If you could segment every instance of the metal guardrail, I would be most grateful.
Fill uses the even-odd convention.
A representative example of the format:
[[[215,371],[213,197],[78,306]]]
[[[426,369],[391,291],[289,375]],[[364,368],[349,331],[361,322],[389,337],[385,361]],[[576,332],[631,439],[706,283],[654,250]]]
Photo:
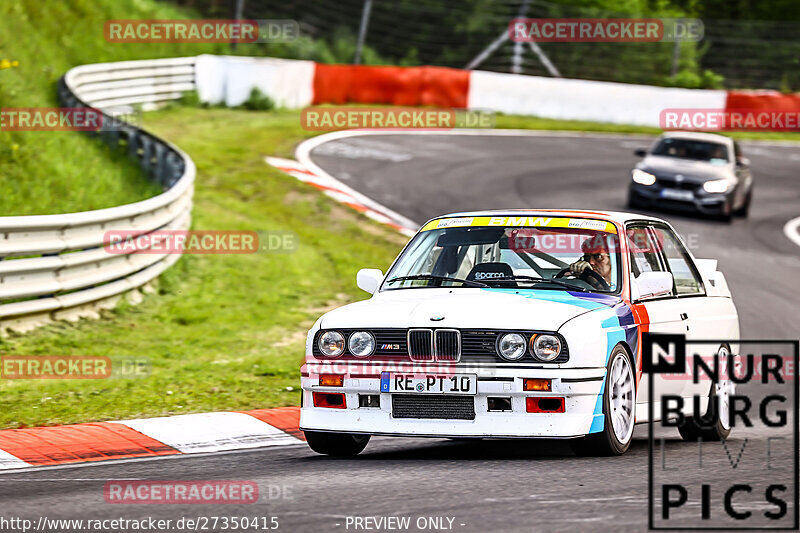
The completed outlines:
[[[104,130],[91,132],[113,146],[125,145],[128,153],[154,181],[164,187],[164,193],[146,200],[113,208],[67,214],[0,217],[0,333],[9,329],[23,331],[55,319],[71,319],[96,315],[96,309],[113,305],[122,294],[144,286],[181,257],[175,254],[111,254],[103,248],[105,232],[116,230],[133,230],[143,233],[166,229],[188,229],[190,224],[195,167],[193,161],[178,148],[164,140],[133,125],[125,123],[106,128],[104,119]],[[183,92],[194,90],[194,57],[84,65],[71,69],[59,81],[58,92],[62,107],[93,107],[103,112],[105,119],[112,108],[139,106],[145,109],[182,97]]]

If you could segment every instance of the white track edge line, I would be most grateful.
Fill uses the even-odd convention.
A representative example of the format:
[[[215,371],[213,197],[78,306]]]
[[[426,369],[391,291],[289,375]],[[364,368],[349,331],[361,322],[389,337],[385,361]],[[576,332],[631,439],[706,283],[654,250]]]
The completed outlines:
[[[311,150],[327,142],[359,135],[366,135],[375,132],[351,131],[341,131],[320,135],[304,141],[297,146],[295,153],[296,159],[310,171],[331,181],[342,191],[353,197],[364,206],[387,216],[409,230],[416,231],[421,225],[357,191],[334,177],[313,162],[310,156]]]
[[[277,450],[289,447],[307,446],[306,442],[299,439],[297,443],[291,443],[278,446],[267,446],[256,448],[249,448],[208,452],[189,454],[181,453],[165,455],[156,455],[117,459],[110,459],[104,460],[73,463],[67,463],[52,465],[33,465],[21,468],[0,470],[0,481],[5,475],[78,468],[108,466],[139,462],[148,462],[158,460],[189,458],[197,458],[208,457],[218,455],[224,455],[250,453],[269,450]]]
[[[783,229],[785,234],[792,242],[798,246],[800,246],[800,216],[790,220],[785,224]]]

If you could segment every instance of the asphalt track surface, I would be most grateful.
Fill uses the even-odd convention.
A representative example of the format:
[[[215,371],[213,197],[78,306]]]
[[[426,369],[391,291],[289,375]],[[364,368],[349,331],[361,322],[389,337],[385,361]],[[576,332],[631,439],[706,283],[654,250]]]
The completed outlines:
[[[374,438],[363,454],[353,459],[333,459],[315,455],[303,445],[200,456],[182,456],[0,474],[0,517],[96,519],[262,516],[279,518],[279,531],[647,531],[648,521],[648,444],[645,428],[639,428],[628,454],[615,458],[576,458],[563,441],[492,441],[460,442],[436,439]],[[623,210],[633,149],[649,143],[642,137],[530,135],[509,136],[427,135],[358,136],[322,144],[311,153],[313,160],[333,176],[418,223],[447,212],[496,208],[578,208]],[[750,218],[728,224],[664,212],[699,257],[719,258],[739,310],[743,337],[797,339],[800,320],[800,250],[782,232],[783,224],[800,214],[800,186],[797,175],[800,147],[742,143],[757,180]],[[789,503],[789,516],[779,525],[791,525],[794,495],[791,483],[791,427],[770,431],[759,425],[755,429],[736,429],[726,448],[707,442],[701,452],[696,445],[680,442],[676,430],[659,429],[655,436],[667,439],[655,452],[655,481],[684,482],[692,493],[676,526],[743,526],[723,517],[722,494],[733,483],[751,483],[754,493],[735,497],[738,507],[754,512],[750,527],[769,525],[760,514],[776,508],[763,498],[765,484],[789,481],[788,491],[781,496]],[[104,503],[104,482],[122,479],[163,480],[253,480],[259,485],[263,501],[249,505],[115,505]],[[376,522],[355,522],[353,517],[389,517],[410,517],[409,528],[380,527]],[[700,483],[712,484],[711,521],[700,523]],[[760,397],[774,386],[750,385],[746,392]],[[770,471],[766,459],[769,436],[785,436],[787,441],[772,441]],[[442,529],[421,521],[429,517],[444,517]],[[286,496],[268,498],[281,489]]]

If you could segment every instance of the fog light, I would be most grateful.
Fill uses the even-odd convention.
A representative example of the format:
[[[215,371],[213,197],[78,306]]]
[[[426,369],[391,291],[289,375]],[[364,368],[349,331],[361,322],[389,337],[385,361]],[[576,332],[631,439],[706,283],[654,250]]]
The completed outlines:
[[[512,407],[511,398],[509,397],[487,397],[488,411],[511,411]]]
[[[344,382],[344,375],[319,375],[319,385],[327,387],[342,387]]]
[[[529,413],[564,413],[565,411],[564,397],[526,397],[526,411]]]
[[[551,385],[551,379],[523,379],[523,391],[543,391],[548,392],[552,390]]]
[[[345,393],[331,393],[313,392],[313,402],[315,407],[344,409],[346,408],[345,397]]]
[[[359,407],[364,408],[380,408],[380,395],[363,395],[359,394]]]

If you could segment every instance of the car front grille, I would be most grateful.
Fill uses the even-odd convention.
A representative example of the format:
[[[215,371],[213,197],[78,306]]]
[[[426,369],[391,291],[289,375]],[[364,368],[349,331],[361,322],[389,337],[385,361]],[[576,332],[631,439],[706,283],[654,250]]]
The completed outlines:
[[[700,184],[696,182],[692,181],[682,180],[677,180],[671,177],[657,177],[657,183],[664,188],[676,189],[693,191],[697,189]]]
[[[439,329],[435,331],[435,354],[438,361],[454,362],[459,360],[461,355],[460,334],[458,330],[452,329]]]
[[[475,420],[474,397],[470,396],[436,395],[392,395],[392,417],[397,418]]]
[[[499,336],[512,330],[429,328],[365,328],[360,330],[354,329],[338,329],[348,339],[354,331],[369,331],[374,335],[376,342],[375,356],[380,356],[385,360],[425,362],[437,361],[447,363],[455,362],[480,363],[506,362],[497,355],[496,344]],[[563,363],[569,360],[568,346],[562,337],[562,353],[551,363]],[[322,332],[318,332],[314,339],[312,353],[316,358],[326,359],[319,350],[318,341]],[[527,353],[518,363],[527,364],[538,362]],[[537,331],[512,331],[523,335],[527,342]],[[346,349],[344,358],[353,358]]]
[[[433,361],[434,357],[433,335],[433,331],[429,329],[410,329],[408,332],[409,357],[414,361]]]

